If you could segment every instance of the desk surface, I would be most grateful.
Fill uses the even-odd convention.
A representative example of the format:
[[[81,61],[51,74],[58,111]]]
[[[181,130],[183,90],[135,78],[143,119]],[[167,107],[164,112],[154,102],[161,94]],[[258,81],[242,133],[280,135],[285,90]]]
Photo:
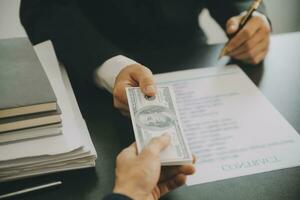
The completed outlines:
[[[22,199],[36,199],[93,200],[100,199],[112,190],[114,179],[115,158],[119,151],[131,143],[134,139],[130,121],[122,117],[112,106],[111,95],[90,85],[84,85],[76,86],[76,80],[72,80],[75,91],[83,115],[86,121],[99,157],[95,169],[87,169],[48,175],[12,182],[0,184],[0,191],[11,191],[56,180],[62,180],[63,185],[57,188],[36,192],[22,196]],[[243,66],[242,68],[261,90],[264,94],[286,119],[300,132],[300,33],[292,33],[283,35],[273,36],[269,54],[265,61],[263,66]],[[215,200],[236,199],[251,200],[255,199],[272,200],[300,200],[300,167],[288,169],[230,179],[188,187],[182,187],[165,196],[164,199],[177,200],[181,199],[188,200]],[[192,68],[219,65],[224,65],[228,60],[217,61],[217,56],[222,45],[209,46],[205,45],[190,44],[175,48],[165,49],[160,51],[132,54],[132,57],[150,67],[155,73]]]

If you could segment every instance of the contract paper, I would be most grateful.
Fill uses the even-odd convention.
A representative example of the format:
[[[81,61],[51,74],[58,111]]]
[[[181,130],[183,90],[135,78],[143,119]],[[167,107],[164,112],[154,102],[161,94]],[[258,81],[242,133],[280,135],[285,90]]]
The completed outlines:
[[[192,152],[197,157],[196,168],[197,172],[192,176],[188,178],[187,184],[192,185],[236,177],[293,167],[300,165],[300,136],[296,131],[281,115],[262,94],[246,75],[238,66],[232,65],[233,66],[213,67],[155,75],[158,85],[173,87],[183,130],[186,136]]]

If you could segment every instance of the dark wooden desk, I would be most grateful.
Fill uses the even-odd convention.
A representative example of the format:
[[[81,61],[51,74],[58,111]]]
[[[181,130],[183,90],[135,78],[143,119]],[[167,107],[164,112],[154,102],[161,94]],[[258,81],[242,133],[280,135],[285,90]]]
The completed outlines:
[[[112,106],[111,95],[90,85],[76,85],[76,80],[72,80],[82,113],[85,118],[99,157],[95,169],[88,169],[59,173],[6,183],[0,184],[0,191],[11,191],[56,180],[63,180],[63,185],[58,188],[40,191],[25,195],[15,199],[48,200],[58,199],[69,200],[93,200],[100,199],[112,190],[114,179],[115,158],[119,151],[134,140],[130,121],[122,117]],[[243,68],[271,102],[300,133],[300,32],[272,37],[270,52],[263,66],[244,66]],[[167,195],[163,199],[182,200],[231,200],[235,199],[252,200],[300,200],[300,167],[293,168],[220,181],[188,187],[183,187]],[[162,51],[149,52],[142,55],[139,53],[131,55],[137,60],[152,68],[155,73],[164,72],[195,67],[201,67],[225,64],[228,60],[216,61],[221,45],[206,46],[193,44],[175,48],[166,49]],[[296,152],[300,157],[300,152]]]

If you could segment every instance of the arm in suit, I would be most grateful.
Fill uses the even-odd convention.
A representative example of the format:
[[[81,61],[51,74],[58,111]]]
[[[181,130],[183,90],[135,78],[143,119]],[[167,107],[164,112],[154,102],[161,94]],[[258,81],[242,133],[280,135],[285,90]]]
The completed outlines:
[[[225,29],[227,20],[234,16],[239,15],[244,11],[248,9],[249,7],[253,2],[253,0],[227,0],[229,1],[223,0],[211,0],[207,1],[206,6],[208,9],[211,15],[220,25],[223,29]],[[266,12],[265,5],[262,3],[258,9],[259,12],[265,14],[266,16]]]
[[[95,68],[99,67],[103,62],[112,57],[120,54],[120,50],[116,47],[108,40],[98,32],[91,22],[84,16],[78,5],[77,1],[73,0],[22,0],[21,4],[20,13],[21,22],[25,28],[30,39],[33,44],[39,43],[49,39],[53,42],[56,53],[59,59],[66,67],[71,76],[78,78],[82,81],[91,80]]]

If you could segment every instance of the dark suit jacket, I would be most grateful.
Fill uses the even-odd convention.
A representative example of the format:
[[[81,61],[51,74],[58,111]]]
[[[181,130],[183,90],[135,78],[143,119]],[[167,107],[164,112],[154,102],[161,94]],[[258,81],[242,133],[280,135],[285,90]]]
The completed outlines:
[[[53,42],[55,50],[59,60],[66,66],[69,73],[84,81],[92,79],[92,74],[95,68],[99,66],[106,60],[116,55],[120,54],[127,55],[128,51],[136,49],[146,49],[152,46],[175,45],[179,42],[185,42],[194,37],[198,37],[203,34],[198,24],[198,15],[203,8],[208,8],[212,17],[216,19],[219,24],[224,27],[227,20],[232,16],[237,15],[247,9],[252,0],[22,0],[21,4],[20,13],[21,22],[25,28],[29,37],[33,44],[36,44],[49,39]],[[262,5],[259,11],[264,12],[264,6]]]

